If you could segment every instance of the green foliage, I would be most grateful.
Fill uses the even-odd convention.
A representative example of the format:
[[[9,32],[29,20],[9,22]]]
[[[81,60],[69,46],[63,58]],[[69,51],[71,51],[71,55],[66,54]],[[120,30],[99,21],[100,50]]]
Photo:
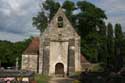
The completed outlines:
[[[44,12],[39,12],[37,16],[32,18],[33,20],[33,26],[36,26],[38,30],[39,29],[42,33],[44,30],[47,26],[47,21],[48,23],[47,16],[45,16]]]
[[[74,9],[75,11],[76,9],[76,7],[74,2],[67,0],[63,3],[62,9],[63,7],[65,9],[65,13],[68,18],[71,22],[74,27],[75,25],[76,16],[73,14]]]
[[[102,19],[107,18],[103,10],[99,8],[96,7],[96,6],[89,2],[85,1],[78,1],[77,3],[78,9],[79,7],[81,11],[85,13],[86,16],[94,17],[100,19]]]
[[[33,22],[33,24],[32,22],[33,26],[36,26],[38,30],[40,30],[42,33],[46,27],[47,27],[48,23],[52,18],[55,14],[60,6],[61,5],[57,2],[54,1],[56,0],[46,0],[43,4],[42,2],[41,8],[41,12],[38,12],[38,15],[32,18]]]
[[[77,18],[78,22],[76,29],[77,27],[77,30],[81,37],[81,41],[85,41],[81,43],[81,51],[85,54],[89,61],[93,62],[97,62],[102,61],[102,60],[106,54],[106,46],[105,48],[106,40],[106,26],[104,20],[105,19],[107,19],[106,15],[103,10],[97,7],[89,2],[85,1],[78,1],[77,4],[79,10],[80,8],[80,12],[77,14]]]
[[[19,58],[19,64],[21,64],[21,57],[22,53],[25,49],[30,41],[30,39],[25,40],[20,42],[17,42],[13,43],[9,41],[0,41],[0,60],[1,64],[3,64],[3,66],[6,66],[4,67],[9,66],[15,66],[16,60],[16,58]]]
[[[121,30],[121,25],[120,24],[116,24],[115,27],[115,38],[121,40],[123,37],[122,28]]]
[[[113,27],[111,23],[109,23],[107,27],[107,35],[109,39],[110,37],[112,41],[113,35]]]
[[[13,51],[13,47],[11,42],[5,41],[0,41],[0,59],[1,63],[4,62],[6,63],[7,62],[10,57],[9,55],[12,55],[13,53],[14,52],[10,51],[12,49]],[[13,60],[9,60],[11,62],[13,62]],[[14,56],[13,55],[13,57],[14,57]]]
[[[113,27],[111,23],[109,23],[107,27],[107,40],[108,46],[107,44],[109,53],[110,56],[113,52],[114,44],[114,42],[113,37],[114,39],[113,34]]]
[[[124,56],[123,58],[124,53],[123,52],[125,48],[125,40],[123,34],[122,29],[120,24],[115,24],[115,31],[114,29],[115,33],[115,39],[114,37],[115,43],[115,54],[113,66],[115,67],[116,71],[120,69],[123,65],[124,63],[123,62]]]
[[[107,18],[103,10],[102,10],[89,2],[85,1],[78,1],[77,4],[79,10],[80,8],[81,12],[77,14],[79,22],[78,25],[77,29],[78,27],[79,29],[80,35],[84,36],[83,37],[87,35],[92,32],[95,32],[97,27],[101,28],[100,25],[101,25],[105,22],[103,20]]]
[[[63,4],[63,8],[66,9],[67,13],[68,11],[70,16],[71,14],[70,13],[74,12],[72,11],[76,9],[75,5],[72,1],[68,1],[66,0]]]
[[[46,0],[45,3],[42,4],[42,5],[45,11],[46,10],[48,12],[48,16],[49,20],[50,21],[57,11],[60,6],[59,2],[57,2],[54,0]]]

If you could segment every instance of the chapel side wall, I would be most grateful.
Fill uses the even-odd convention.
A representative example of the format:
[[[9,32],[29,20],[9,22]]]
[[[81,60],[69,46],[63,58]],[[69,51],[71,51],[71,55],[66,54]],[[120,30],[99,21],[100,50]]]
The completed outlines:
[[[32,71],[37,72],[37,61],[38,55],[22,55],[22,68],[20,69],[28,70]]]
[[[37,66],[38,64],[37,63],[38,55],[30,55],[29,57],[30,61],[29,62],[30,66],[29,64],[29,70],[33,71],[37,73]]]
[[[23,53],[22,58],[21,69],[25,69],[23,70],[28,69],[28,64],[29,66],[28,61],[28,55],[24,55]]]

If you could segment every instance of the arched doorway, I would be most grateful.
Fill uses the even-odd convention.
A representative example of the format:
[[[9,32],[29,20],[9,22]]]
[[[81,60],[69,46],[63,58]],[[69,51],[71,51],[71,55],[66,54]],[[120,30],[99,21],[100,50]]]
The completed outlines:
[[[64,65],[61,63],[57,63],[55,66],[55,75],[58,76],[64,76]]]

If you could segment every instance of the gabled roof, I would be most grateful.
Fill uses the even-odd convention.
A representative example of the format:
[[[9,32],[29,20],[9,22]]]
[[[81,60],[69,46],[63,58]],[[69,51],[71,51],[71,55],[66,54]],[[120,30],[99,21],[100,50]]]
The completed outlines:
[[[81,53],[80,59],[81,57],[81,63],[89,63],[89,62],[84,55],[84,54]]]
[[[33,55],[37,55],[39,52],[39,44],[40,42],[39,37],[34,37],[31,42],[26,49],[23,54]]]

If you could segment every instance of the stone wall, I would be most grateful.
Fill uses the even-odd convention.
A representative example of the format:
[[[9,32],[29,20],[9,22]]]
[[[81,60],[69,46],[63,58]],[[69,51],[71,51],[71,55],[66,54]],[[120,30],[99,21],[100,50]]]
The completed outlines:
[[[67,74],[67,65],[68,67],[67,63],[68,64],[67,60],[68,54],[68,42],[50,42],[50,61],[49,66],[50,64],[49,70],[50,68],[49,75],[54,75],[55,73],[55,67],[57,63],[62,63],[64,66],[64,73]]]
[[[76,72],[81,71],[81,61],[80,63],[81,60],[80,55],[81,57],[80,44],[80,39],[79,38],[75,38],[75,70]]]
[[[38,61],[39,65],[39,74],[41,74],[43,70],[43,46],[44,44],[42,38],[40,36],[40,40],[39,51],[39,63]]]
[[[49,60],[50,55],[50,51],[49,46],[45,46],[43,50],[43,72],[41,72],[45,75],[48,75],[49,71],[49,66],[50,58]]]
[[[38,55],[22,55],[22,68],[20,69],[35,71],[33,72],[37,72],[37,69],[38,65],[37,67],[38,63],[37,65],[38,61],[37,63],[38,59]]]
[[[40,64],[39,71],[42,72],[46,72],[46,74],[51,75],[55,74],[55,65],[58,63],[62,63],[64,66],[64,71],[66,75],[69,71],[72,72],[79,71],[81,70],[80,57],[81,53],[80,55],[80,37],[72,26],[70,22],[69,22],[62,9],[59,9],[57,13],[52,20],[48,25],[48,26],[45,30],[41,35],[40,38],[41,38],[40,51],[39,66]],[[57,24],[58,24],[58,17],[61,17],[59,16],[63,17],[63,27],[59,28]],[[47,45],[47,49],[46,52],[48,53],[45,53],[45,51]],[[48,70],[47,66],[48,67],[50,68]],[[48,43],[50,44],[47,44]],[[48,65],[47,64],[48,62]]]
[[[68,75],[73,74],[71,73],[75,72],[75,41],[76,40],[73,39],[69,40],[69,44],[68,53]]]

